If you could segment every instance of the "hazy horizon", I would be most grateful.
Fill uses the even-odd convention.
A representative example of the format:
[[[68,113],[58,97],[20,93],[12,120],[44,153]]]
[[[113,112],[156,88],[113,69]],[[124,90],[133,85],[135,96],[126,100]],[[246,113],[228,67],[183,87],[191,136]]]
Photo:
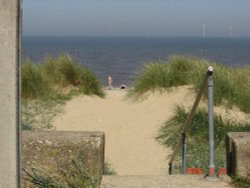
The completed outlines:
[[[246,0],[191,0],[187,1],[177,0],[108,0],[101,1],[85,0],[74,0],[73,2],[69,0],[23,0],[23,32],[24,36],[135,36],[158,37],[200,37],[204,35],[207,37],[250,37],[250,1]]]
[[[123,35],[23,35],[23,37],[96,37],[119,38],[138,38],[203,38],[205,39],[206,37],[207,39],[212,38],[250,38],[250,36],[232,36],[234,37],[226,36],[206,36],[205,38],[203,37],[201,36],[153,36],[155,35],[150,36],[134,35],[127,36]]]

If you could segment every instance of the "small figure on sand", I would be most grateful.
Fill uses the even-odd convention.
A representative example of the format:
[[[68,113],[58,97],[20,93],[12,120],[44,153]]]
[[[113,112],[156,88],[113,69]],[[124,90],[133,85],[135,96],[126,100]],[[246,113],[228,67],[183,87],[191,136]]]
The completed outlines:
[[[108,76],[108,88],[106,89],[111,90],[113,89],[112,82],[112,77],[110,76]]]

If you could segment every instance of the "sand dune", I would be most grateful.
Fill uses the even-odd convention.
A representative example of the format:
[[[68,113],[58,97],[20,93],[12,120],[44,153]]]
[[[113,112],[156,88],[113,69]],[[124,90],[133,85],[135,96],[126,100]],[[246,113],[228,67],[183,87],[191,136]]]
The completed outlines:
[[[147,99],[135,102],[126,99],[126,90],[111,90],[107,91],[107,95],[104,99],[94,96],[78,96],[67,103],[63,114],[57,116],[54,122],[55,129],[59,131],[104,131],[106,135],[106,161],[108,161],[119,175],[162,175],[167,173],[168,162],[166,157],[171,151],[171,149],[167,149],[156,142],[154,138],[162,124],[171,116],[176,105],[182,105],[185,107],[190,107],[193,103],[196,95],[190,90],[191,86],[185,86],[183,87],[179,87],[170,92],[158,93],[158,92],[150,94]],[[224,110],[219,109],[218,111],[222,113],[228,113]]]

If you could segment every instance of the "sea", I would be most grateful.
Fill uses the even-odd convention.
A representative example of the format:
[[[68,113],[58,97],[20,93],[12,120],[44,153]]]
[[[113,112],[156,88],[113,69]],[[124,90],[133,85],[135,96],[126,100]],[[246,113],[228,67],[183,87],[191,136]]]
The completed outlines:
[[[67,36],[69,37],[28,36],[24,36],[22,44],[22,56],[30,59],[37,64],[41,63],[48,56],[56,57],[63,53],[67,53],[73,56],[78,62],[83,64],[95,73],[103,85],[107,85],[107,77],[110,76],[113,78],[113,85],[117,87],[123,84],[131,86],[139,73],[143,66],[152,62],[161,62],[161,60],[165,60],[174,55],[185,55],[193,57],[203,58],[217,63],[235,67],[239,67],[250,66],[250,38],[218,38],[181,37],[73,37]]]

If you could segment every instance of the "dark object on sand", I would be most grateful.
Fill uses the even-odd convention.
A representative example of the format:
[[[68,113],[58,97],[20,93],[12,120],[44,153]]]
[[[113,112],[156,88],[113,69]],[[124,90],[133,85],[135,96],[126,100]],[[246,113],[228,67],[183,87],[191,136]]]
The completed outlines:
[[[120,87],[120,89],[126,89],[128,87],[126,85],[122,84]]]

